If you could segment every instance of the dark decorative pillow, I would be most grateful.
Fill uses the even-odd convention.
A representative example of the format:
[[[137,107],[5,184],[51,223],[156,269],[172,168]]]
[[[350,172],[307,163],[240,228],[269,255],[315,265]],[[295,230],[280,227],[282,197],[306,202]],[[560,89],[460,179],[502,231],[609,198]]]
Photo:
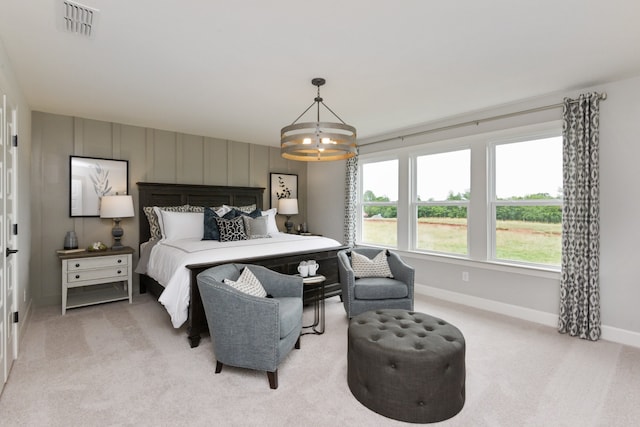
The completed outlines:
[[[239,216],[232,219],[218,218],[220,217],[215,218],[219,230],[220,242],[232,241],[247,240],[247,236],[245,231],[244,224],[242,216]]]
[[[206,207],[204,209],[204,232],[202,240],[220,240],[220,236],[219,229],[217,223],[215,219],[220,218],[212,208]],[[235,212],[232,210],[225,214],[222,218],[227,219],[233,219],[235,216]]]

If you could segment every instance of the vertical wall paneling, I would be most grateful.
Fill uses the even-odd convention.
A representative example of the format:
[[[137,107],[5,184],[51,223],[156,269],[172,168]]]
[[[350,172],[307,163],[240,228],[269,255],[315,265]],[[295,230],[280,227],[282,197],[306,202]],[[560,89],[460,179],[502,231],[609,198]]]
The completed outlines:
[[[176,138],[177,133],[159,130],[153,130],[153,136],[154,154],[153,158],[154,168],[154,179],[159,182],[175,183],[177,175],[176,168],[176,153],[177,149]]]
[[[247,186],[250,184],[249,177],[249,144],[246,143],[234,142],[229,141],[229,150],[231,154],[229,174],[230,176],[230,185],[237,186]]]
[[[112,220],[97,218],[70,218],[68,202],[69,155],[122,159],[129,161],[129,193],[133,196],[136,214],[139,208],[136,182],[198,183],[215,185],[259,186],[265,188],[265,208],[269,208],[269,172],[296,173],[299,178],[300,215],[294,217],[296,224],[305,220],[307,189],[307,166],[305,162],[293,162],[282,159],[278,148],[127,125],[45,113],[34,113],[32,120],[33,147],[32,161],[39,173],[32,174],[32,237],[31,275],[34,304],[60,304],[60,264],[54,252],[62,246],[65,232],[74,229],[78,235],[80,246],[85,247],[97,239],[111,245]],[[121,223],[124,230],[123,243],[135,249],[134,265],[139,257],[138,217],[123,219]],[[139,278],[134,274],[134,292],[139,292]],[[283,218],[278,215],[278,223],[282,229]]]
[[[209,138],[204,138],[204,164],[203,183],[207,185],[228,185],[227,171],[228,167],[227,142],[221,139]]]
[[[145,160],[146,168],[146,181],[151,182],[158,182],[155,176],[154,155],[154,141],[153,137],[154,133],[153,129],[145,129],[145,146],[146,162]]]
[[[202,184],[203,180],[204,172],[203,168],[204,164],[203,137],[191,135],[178,134],[177,139],[177,151],[176,155],[177,165],[177,182],[188,184]]]

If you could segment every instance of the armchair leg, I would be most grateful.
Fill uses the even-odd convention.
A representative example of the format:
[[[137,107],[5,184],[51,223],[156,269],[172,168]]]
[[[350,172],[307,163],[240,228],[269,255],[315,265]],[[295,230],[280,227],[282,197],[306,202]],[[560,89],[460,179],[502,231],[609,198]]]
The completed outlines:
[[[278,388],[277,369],[275,371],[271,372],[267,372],[267,374],[271,390],[272,389],[276,389]]]
[[[224,364],[219,361],[216,361],[216,367],[215,372],[216,374],[221,372],[223,365]]]
[[[295,348],[298,349],[300,349],[301,336],[299,336],[295,344]]]

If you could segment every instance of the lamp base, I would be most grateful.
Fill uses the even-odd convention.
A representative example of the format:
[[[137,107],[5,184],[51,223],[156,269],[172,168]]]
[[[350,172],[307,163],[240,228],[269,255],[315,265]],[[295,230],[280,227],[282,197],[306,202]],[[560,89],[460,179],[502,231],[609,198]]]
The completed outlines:
[[[112,229],[112,234],[114,241],[114,245],[110,248],[113,250],[119,250],[124,248],[124,247],[121,242],[121,239],[124,233],[123,229],[120,226],[120,219],[118,218],[114,220],[114,226]]]
[[[293,224],[290,220],[292,216],[286,216],[286,220],[284,224],[286,228],[286,232],[290,234],[291,232],[292,234]]]

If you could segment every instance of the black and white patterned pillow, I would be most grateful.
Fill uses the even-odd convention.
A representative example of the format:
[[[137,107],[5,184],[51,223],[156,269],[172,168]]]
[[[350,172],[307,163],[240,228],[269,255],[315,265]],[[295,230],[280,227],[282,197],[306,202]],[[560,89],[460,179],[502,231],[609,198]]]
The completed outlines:
[[[233,206],[223,205],[223,207],[226,207],[230,209],[235,209],[242,212],[246,213],[250,213],[257,209],[256,203],[251,205],[241,206]]]
[[[351,259],[352,267],[355,276],[360,278],[365,277],[388,277],[393,278],[393,275],[390,269],[387,259],[386,251],[383,250],[372,259],[369,259],[367,256],[359,254],[353,250],[351,253]]]
[[[229,279],[224,279],[223,282],[228,285],[238,290],[247,294],[259,297],[266,297],[267,294],[262,284],[249,269],[250,268],[245,267],[237,281],[233,281]]]
[[[219,230],[220,242],[232,241],[247,240],[247,237],[242,216],[239,216],[232,219],[228,219],[216,217],[215,220],[217,224]]]

